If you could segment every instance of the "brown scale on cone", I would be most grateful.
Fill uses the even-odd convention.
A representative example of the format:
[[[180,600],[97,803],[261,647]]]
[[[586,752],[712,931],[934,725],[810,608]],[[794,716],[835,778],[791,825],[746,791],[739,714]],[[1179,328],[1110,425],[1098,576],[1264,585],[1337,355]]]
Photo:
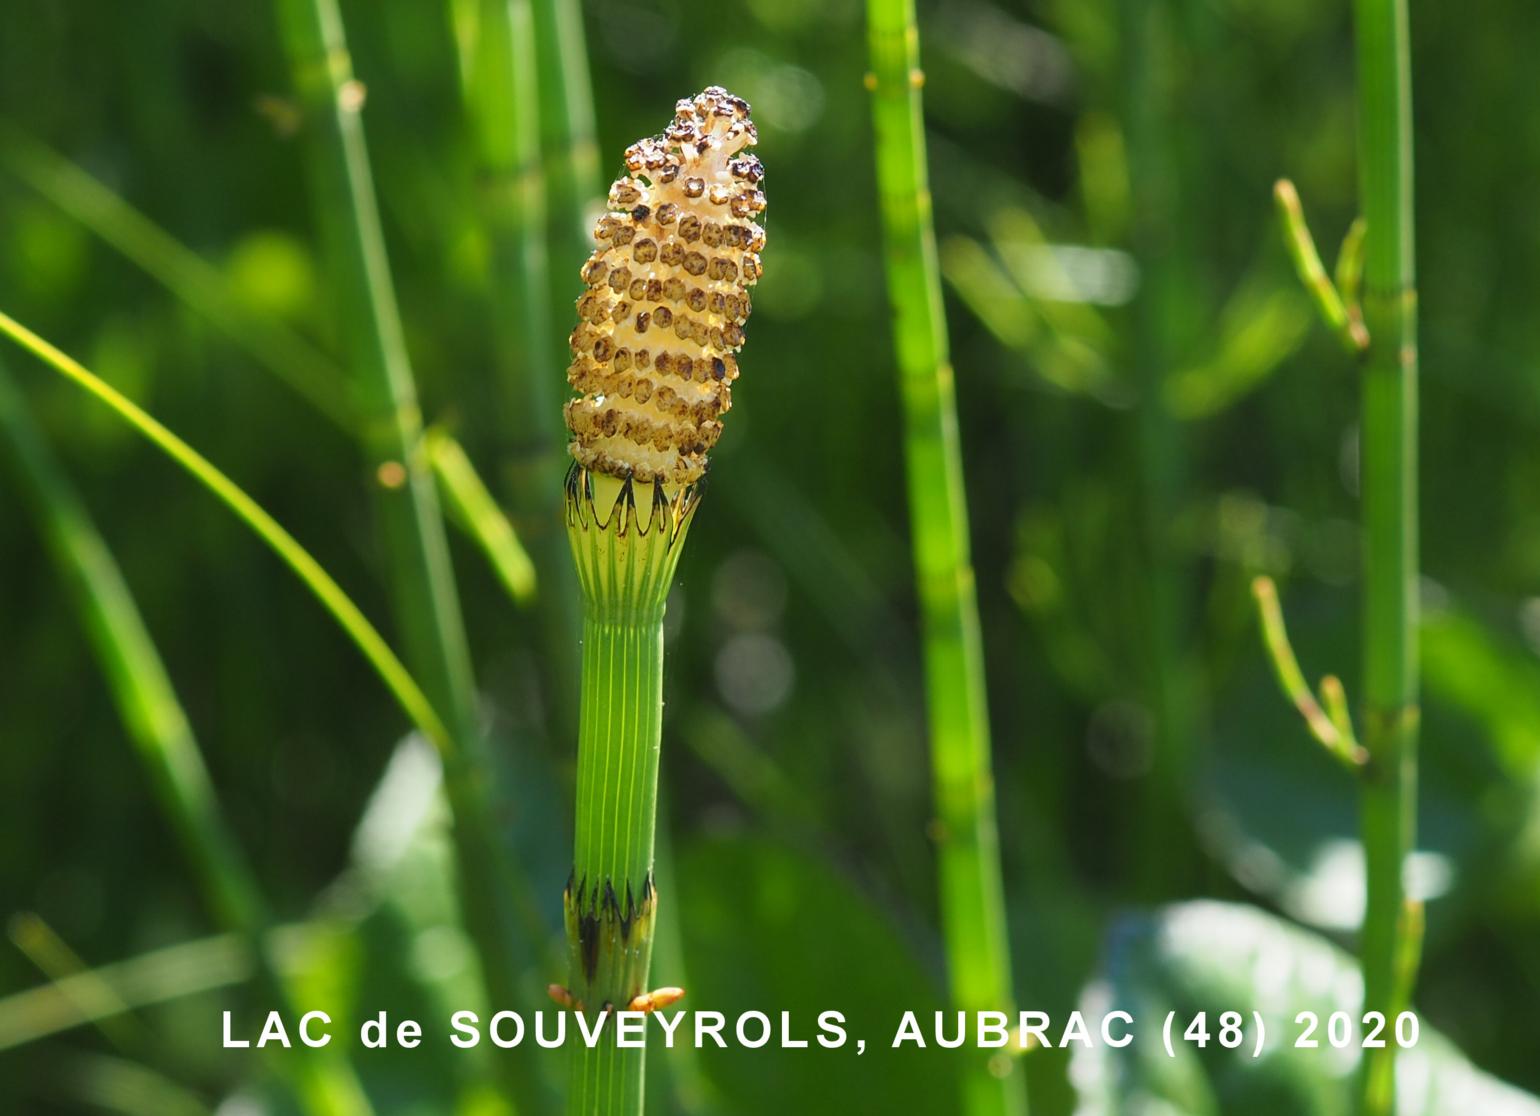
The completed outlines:
[[[627,172],[610,187],[609,211],[595,226],[596,249],[581,271],[587,289],[577,303],[579,322],[570,339],[569,382],[580,395],[565,407],[572,457],[590,470],[645,481],[685,484],[699,480],[722,429],[721,417],[731,407],[731,385],[739,373],[736,358],[751,309],[750,289],[758,280],[765,232],[755,219],[765,208],[760,162],[742,150],[758,141],[747,103],[716,86],[677,103],[674,121],[662,135],[640,141],[626,151]]]

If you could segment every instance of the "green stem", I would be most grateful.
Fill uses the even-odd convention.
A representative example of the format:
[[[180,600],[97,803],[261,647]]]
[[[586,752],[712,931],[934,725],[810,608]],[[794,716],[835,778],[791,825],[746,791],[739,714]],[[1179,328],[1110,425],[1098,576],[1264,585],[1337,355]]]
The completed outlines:
[[[653,874],[662,714],[663,619],[667,596],[696,501],[696,491],[621,481],[573,467],[567,483],[567,525],[585,605],[574,858],[564,903],[569,949],[569,993],[588,1014],[624,1009],[647,989],[656,906]],[[577,1116],[641,1113],[643,1104],[645,1051],[619,1047],[609,1034],[592,1049],[580,1043],[573,1059],[569,1112]]]
[[[1198,860],[1187,817],[1196,730],[1183,625],[1189,589],[1172,543],[1172,521],[1179,512],[1185,474],[1184,434],[1167,401],[1167,381],[1182,345],[1185,321],[1195,300],[1187,242],[1191,230],[1179,235],[1181,192],[1176,143],[1166,124],[1178,109],[1164,79],[1179,5],[1166,0],[1119,0],[1118,11],[1121,46],[1120,113],[1126,137],[1129,177],[1138,185],[1130,232],[1131,247],[1140,267],[1140,289],[1132,308],[1131,366],[1138,399],[1134,412],[1133,490],[1136,495],[1139,619],[1144,696],[1154,721],[1152,767],[1136,828],[1140,893],[1152,901],[1191,881]]]
[[[662,701],[662,604],[632,612],[589,609],[584,621],[582,707],[579,743],[574,871],[579,885],[614,882],[623,907],[629,890],[638,899],[652,870]]]
[[[354,77],[337,0],[277,0],[281,31],[312,140],[316,203],[339,299],[346,349],[354,369],[363,428],[362,447],[381,478],[395,471],[402,481],[380,493],[381,512],[391,554],[396,617],[408,657],[445,713],[457,745],[445,762],[445,791],[454,816],[454,836],[464,920],[478,947],[486,995],[494,1010],[521,1002],[520,972],[510,948],[531,931],[533,905],[495,823],[471,661],[433,477],[421,449],[421,414],[391,280],[361,117],[365,89]],[[541,1081],[529,1051],[523,1045],[496,1059],[510,1100],[522,1103],[541,1097]]]
[[[577,0],[541,0],[533,5],[540,106],[540,133],[546,174],[548,238],[553,260],[583,260],[593,247],[588,209],[598,192],[600,173],[593,102],[580,4]],[[560,271],[553,273],[551,306],[561,317],[554,327],[557,335],[566,329],[566,310],[579,291],[571,273]]]
[[[661,724],[663,636],[661,608],[608,617],[591,612],[585,617],[573,878],[576,891],[568,902],[580,922],[597,920],[597,927],[573,935],[572,994],[594,1012],[609,1004],[622,1011],[646,986],[652,948],[653,862]],[[581,1046],[574,1057],[569,1112],[577,1114],[641,1112],[644,1089],[644,1051],[603,1042],[591,1049]]]
[[[515,528],[529,546],[545,581],[535,603],[542,693],[549,699],[554,737],[566,736],[575,723],[579,600],[559,526],[564,430],[560,422],[552,342],[566,327],[553,328],[545,196],[539,128],[542,106],[558,113],[560,106],[543,104],[537,90],[534,23],[530,0],[453,0],[465,107],[472,126],[478,221],[488,240],[491,265],[487,292],[496,371],[502,400],[498,426],[502,432],[505,478]],[[561,299],[563,320],[570,315],[571,296]]]
[[[431,428],[424,435],[425,451],[451,513],[483,550],[493,570],[516,605],[527,608],[537,594],[536,567],[511,523],[502,513],[459,442],[441,428]]]
[[[392,545],[398,618],[408,652],[434,698],[449,715],[456,733],[470,732],[475,722],[472,674],[432,477],[416,451],[422,435],[419,405],[391,282],[362,127],[363,86],[354,80],[336,0],[277,0],[284,37],[312,141],[316,200],[358,398],[361,406],[363,447],[372,468],[399,466],[405,479],[384,491],[381,510]]]
[[[1361,825],[1367,865],[1367,904],[1361,944],[1366,1009],[1393,1017],[1409,1003],[1415,921],[1407,916],[1403,870],[1415,840],[1418,708],[1417,614],[1417,351],[1409,33],[1406,0],[1356,0],[1359,108],[1360,196],[1366,227],[1362,306],[1370,342],[1363,366],[1360,475],[1364,528],[1364,743],[1369,755],[1362,801]],[[1367,1116],[1386,1116],[1395,1106],[1394,1046],[1364,1052],[1359,1109]]]
[[[872,103],[887,278],[905,422],[906,466],[917,586],[923,622],[929,722],[938,831],[941,912],[952,1001],[959,1010],[1008,1010],[1013,1002],[1009,944],[999,855],[982,650],[970,548],[952,369],[949,359],[928,182],[920,91],[919,40],[912,0],[868,0]],[[964,1111],[971,1116],[1025,1113],[1026,1097],[1021,1071],[1006,1060],[998,1077],[981,1057],[964,1074]]]
[[[302,972],[314,956],[315,936],[335,933],[335,927],[323,924],[301,923],[270,928],[256,945],[243,934],[230,933],[179,943],[54,980],[46,984],[0,998],[0,1051],[11,1050],[75,1028],[104,1022],[128,1012],[238,985],[251,978],[258,964],[257,948],[281,975],[289,978]]]
[[[539,0],[533,5],[540,136],[544,176],[549,260],[580,261],[593,249],[591,209],[596,209],[602,186],[593,95],[580,0]],[[570,306],[581,291],[572,271],[560,267],[548,269],[550,336],[559,338],[570,326]],[[687,1096],[689,1083],[679,1078],[693,1071],[682,1069],[686,1060],[677,1056],[668,1064],[679,1071],[674,1082],[673,1104],[681,1113],[695,1106]],[[672,958],[665,956],[674,981],[686,980],[682,948]],[[666,844],[656,854],[668,875],[672,853]]]

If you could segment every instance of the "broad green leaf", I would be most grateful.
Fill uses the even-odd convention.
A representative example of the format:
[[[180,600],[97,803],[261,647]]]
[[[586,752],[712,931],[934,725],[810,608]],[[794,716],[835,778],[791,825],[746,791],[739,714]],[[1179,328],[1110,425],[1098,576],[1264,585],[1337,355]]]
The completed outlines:
[[[727,1015],[729,1033],[738,1014],[761,1010],[778,1030],[782,1011],[790,1013],[794,1038],[814,1039],[809,1050],[745,1049],[733,1041],[725,1051],[708,1044],[697,1053],[701,1070],[723,1097],[723,1109],[737,1116],[794,1112],[872,1113],[957,1111],[956,1072],[959,1052],[889,1048],[904,1011],[913,1010],[921,1020],[942,1006],[936,984],[918,964],[891,918],[829,865],[761,840],[736,839],[696,842],[678,858],[679,896],[661,895],[661,917],[679,918],[690,969],[687,1007],[693,1012],[715,1010]],[[820,1050],[814,1038],[818,1014],[824,1011],[844,1012],[850,1044],[839,1050]],[[671,1055],[654,1039],[649,1057],[663,1062]],[[654,983],[670,984],[670,973],[654,971]],[[866,1054],[856,1054],[856,1039],[866,1039]]]
[[[1071,1071],[1080,1096],[1079,1116],[1244,1113],[1248,1116],[1351,1116],[1358,1051],[1334,1047],[1326,1033],[1333,1012],[1357,1013],[1363,996],[1357,962],[1336,945],[1253,907],[1199,900],[1123,918],[1112,928],[1099,976],[1087,988],[1081,1005],[1088,1018],[1119,1008],[1135,1016],[1134,1042],[1125,1048],[1077,1048]],[[1397,1058],[1398,1116],[1540,1116],[1540,1100],[1482,1073],[1451,1043],[1423,1021],[1416,1041]],[[1242,1048],[1228,1051],[1212,1038],[1204,1049],[1177,1040],[1197,1012],[1208,1012],[1208,1030],[1217,1036],[1220,1013],[1237,1010],[1245,1017]],[[1305,1010],[1316,1013],[1318,1049],[1296,1048],[1305,1026],[1295,1021]],[[1165,1016],[1177,1012],[1173,1033],[1174,1058],[1166,1054],[1161,1034]],[[1251,1057],[1256,1031],[1251,1012],[1260,1012],[1266,1031],[1262,1054]]]
[[[1482,815],[1505,854],[1488,866],[1502,876],[1498,882],[1509,901],[1534,903],[1540,870],[1540,725],[1540,660],[1528,647],[1453,607],[1426,616],[1420,640],[1427,707],[1461,715],[1475,731],[1474,736],[1488,745],[1479,752],[1491,768],[1490,792],[1482,795]]]

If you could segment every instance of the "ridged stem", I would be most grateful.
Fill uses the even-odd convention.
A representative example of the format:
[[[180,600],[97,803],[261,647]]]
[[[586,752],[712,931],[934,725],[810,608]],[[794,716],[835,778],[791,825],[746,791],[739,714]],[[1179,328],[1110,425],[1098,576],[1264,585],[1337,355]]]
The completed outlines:
[[[1361,943],[1366,1011],[1380,1011],[1390,1020],[1409,1003],[1415,963],[1417,919],[1408,916],[1403,873],[1415,841],[1418,709],[1417,350],[1409,32],[1406,0],[1357,0],[1355,7],[1358,67],[1360,196],[1367,227],[1362,297],[1363,314],[1370,341],[1362,372],[1361,461],[1364,590],[1363,739],[1367,752],[1360,825],[1367,865],[1367,903]],[[1364,1052],[1359,1110],[1367,1116],[1383,1116],[1395,1110],[1394,1043]]]
[[[639,891],[652,866],[662,701],[662,609],[642,609],[632,613],[590,611],[583,624],[583,701],[580,723],[574,872],[578,878],[614,880],[624,902],[620,881]]]
[[[660,610],[611,619],[588,616],[584,628],[574,876],[576,890],[570,902],[579,919],[598,919],[597,934],[578,933],[572,958],[573,993],[593,1012],[610,1003],[620,1011],[645,989],[652,948],[653,889],[652,872],[661,727],[663,633]],[[603,1040],[592,1049],[579,1044],[575,1052],[568,1112],[575,1114],[641,1113],[645,1071],[644,1050],[622,1048]],[[622,935],[612,923],[616,913],[630,928]]]
[[[998,844],[983,659],[970,548],[952,369],[949,359],[928,183],[920,90],[919,39],[912,0],[868,0],[872,103],[886,271],[904,416],[907,480],[918,594],[923,623],[925,670],[938,834],[941,915],[952,1003],[960,1010],[1009,1010],[1014,1000]],[[964,1111],[971,1116],[1016,1116],[1026,1111],[1026,1092],[1020,1068],[1011,1059],[989,1064],[980,1056],[964,1070]]]
[[[663,619],[667,596],[696,500],[694,490],[623,482],[573,467],[567,486],[568,530],[585,604],[573,870],[563,899],[569,947],[569,993],[590,1018],[602,1012],[625,1010],[647,987],[657,903],[653,875],[662,717]],[[574,1053],[568,1111],[576,1116],[610,1116],[642,1112],[646,1051],[616,1045],[611,1018],[597,1046],[578,1045]]]
[[[397,475],[400,483],[380,489],[380,512],[387,539],[396,618],[409,662],[448,721],[456,746],[445,759],[445,790],[452,810],[461,900],[468,928],[477,944],[488,1001],[494,1010],[521,1002],[519,970],[510,951],[526,935],[532,901],[521,888],[493,819],[490,782],[484,760],[471,661],[434,481],[422,447],[421,414],[394,293],[361,119],[365,90],[354,78],[337,0],[276,0],[280,27],[311,138],[315,200],[333,278],[362,424],[362,447],[377,476]],[[516,1103],[540,1096],[540,1078],[523,1045],[497,1058],[509,1100]]]

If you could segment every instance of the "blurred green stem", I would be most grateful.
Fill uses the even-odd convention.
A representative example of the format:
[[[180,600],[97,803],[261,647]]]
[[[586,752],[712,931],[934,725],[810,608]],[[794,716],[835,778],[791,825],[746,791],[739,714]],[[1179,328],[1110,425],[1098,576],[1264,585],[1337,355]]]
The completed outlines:
[[[1159,899],[1191,877],[1196,858],[1186,816],[1195,746],[1195,711],[1188,679],[1191,663],[1182,629],[1189,588],[1173,545],[1174,521],[1179,514],[1185,473],[1183,430],[1168,405],[1165,382],[1178,357],[1183,321],[1195,299],[1190,280],[1189,231],[1178,234],[1180,183],[1176,163],[1178,147],[1165,123],[1178,111],[1166,82],[1170,28],[1177,14],[1172,0],[1119,0],[1121,111],[1132,191],[1131,247],[1140,267],[1140,287],[1133,305],[1132,367],[1136,392],[1133,467],[1138,519],[1136,543],[1143,564],[1138,576],[1144,690],[1154,721],[1152,764],[1137,834],[1140,891],[1145,899]]]
[[[132,1009],[106,982],[95,979],[96,975],[44,919],[34,912],[21,912],[12,917],[8,927],[8,938],[48,980],[50,985],[68,994],[84,984],[84,989],[73,1005],[84,1015],[99,1003],[108,1014],[96,1020],[98,1032],[118,1051],[125,1052],[135,1047],[143,1037],[132,1014]],[[0,397],[11,390],[4,383],[0,383]],[[0,412],[9,405],[9,401],[0,398]]]
[[[142,765],[149,776],[160,807],[172,823],[217,921],[252,945],[262,992],[278,1005],[290,999],[260,943],[272,920],[252,871],[227,827],[194,734],[162,661],[118,565],[26,409],[7,372],[0,365],[0,431],[10,451],[55,564],[63,576]],[[316,1052],[301,1047],[294,1056],[274,1060],[308,1111],[343,1116],[369,1112],[371,1107],[349,1064],[334,1051]],[[34,921],[34,940],[49,941],[43,924]]]
[[[226,934],[179,943],[83,972],[59,977],[46,984],[0,998],[0,1051],[6,1051],[91,1023],[100,1024],[130,1011],[240,984],[251,978],[257,967],[255,943],[241,933]],[[279,973],[288,976],[303,968],[303,962],[313,955],[312,927],[308,924],[273,927],[259,941],[261,953]]]
[[[441,428],[431,428],[424,434],[424,448],[449,509],[483,550],[494,572],[516,604],[525,608],[535,599],[537,587],[536,568],[513,526],[499,508],[459,442]]]
[[[415,385],[395,300],[361,118],[366,91],[354,77],[337,0],[276,0],[281,31],[310,137],[317,214],[326,245],[360,412],[363,450],[382,481],[395,474],[395,485],[382,485],[380,504],[389,547],[396,616],[408,657],[447,718],[457,745],[445,760],[445,789],[453,814],[460,896],[467,927],[477,944],[489,1003],[495,1010],[520,1003],[519,968],[512,951],[521,936],[516,904],[530,902],[494,820],[494,779],[485,755],[471,661],[433,477],[421,451],[422,425]],[[497,1058],[511,1102],[538,1107],[541,1081],[527,1049],[521,1046]]]
[[[472,131],[479,224],[487,238],[491,264],[487,292],[497,377],[503,402],[499,422],[506,454],[504,471],[516,530],[529,546],[544,583],[534,605],[540,644],[536,662],[550,707],[553,739],[568,739],[576,723],[579,617],[578,593],[560,524],[564,434],[555,387],[559,384],[553,338],[565,336],[566,326],[553,327],[550,268],[546,239],[546,203],[539,130],[543,108],[559,115],[562,106],[539,101],[531,0],[452,0],[464,100]],[[541,0],[532,7],[546,9],[550,0]],[[571,255],[574,268],[584,255]]]
[[[595,202],[601,184],[591,83],[579,0],[539,0],[534,5],[535,43],[540,105],[539,124],[547,193],[548,241],[552,260],[582,261],[592,248],[589,208]],[[566,311],[579,291],[574,272],[559,269],[552,272],[550,306],[559,315],[551,335],[560,337],[566,330]]]
[[[1367,905],[1361,943],[1367,1011],[1379,1011],[1391,1020],[1409,1003],[1415,968],[1417,919],[1408,915],[1403,872],[1415,841],[1418,731],[1417,350],[1409,29],[1406,0],[1355,0],[1359,114],[1360,203],[1366,223],[1362,304],[1370,344],[1363,362],[1360,481],[1363,505],[1364,742],[1368,755],[1363,791],[1361,825],[1367,865]],[[1386,1116],[1395,1110],[1394,1044],[1364,1052],[1359,1109],[1366,1116]]]
[[[960,1011],[1009,1010],[1013,1002],[1009,944],[998,845],[983,658],[971,558],[952,369],[949,358],[928,180],[920,89],[919,42],[913,0],[867,0],[877,184],[883,225],[886,273],[905,422],[906,467],[917,586],[923,621],[929,723],[937,819],[941,913],[952,1002]],[[964,1112],[971,1116],[1017,1115],[1026,1112],[1026,1089],[1018,1063],[1006,1060],[999,1076],[979,1057],[964,1072]]]

